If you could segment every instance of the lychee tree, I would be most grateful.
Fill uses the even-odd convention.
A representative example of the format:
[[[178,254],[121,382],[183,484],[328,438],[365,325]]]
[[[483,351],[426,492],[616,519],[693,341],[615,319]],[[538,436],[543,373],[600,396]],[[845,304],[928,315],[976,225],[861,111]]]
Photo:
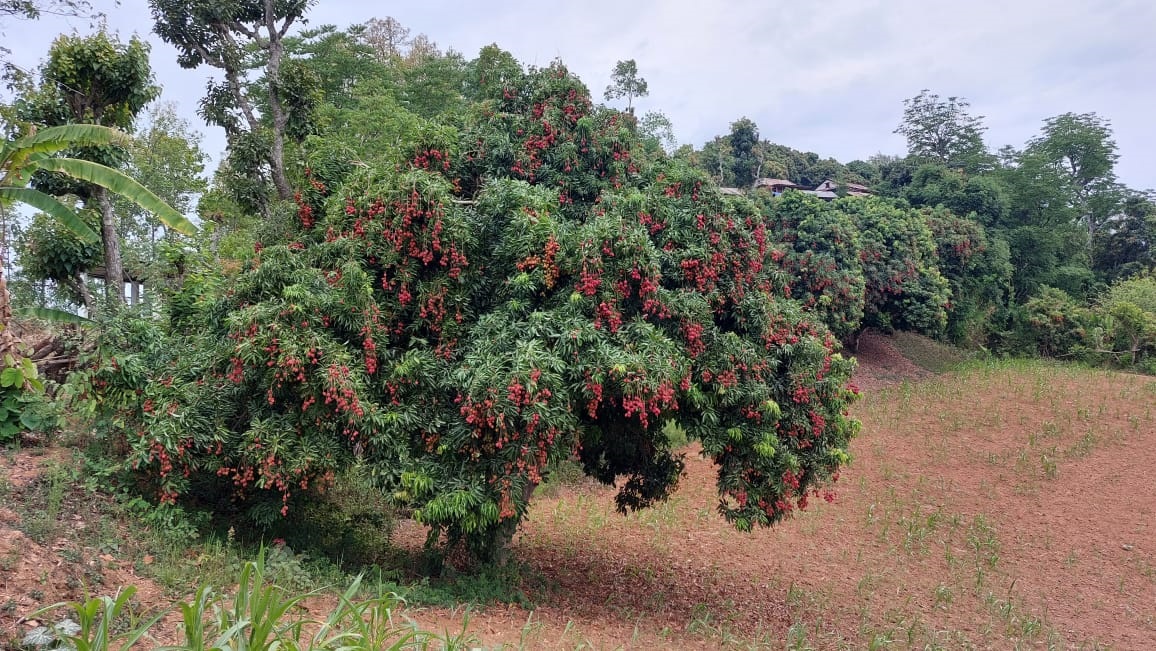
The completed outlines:
[[[788,276],[764,218],[747,202],[727,203],[702,174],[672,161],[644,168],[631,157],[637,143],[622,114],[593,108],[586,87],[557,64],[531,72],[499,101],[484,102],[452,129],[429,129],[401,165],[360,167],[316,160],[297,199],[300,227],[293,242],[265,247],[225,288],[183,300],[182,341],[191,351],[160,366],[153,381],[141,384],[139,406],[129,409],[131,460],[169,501],[215,483],[253,501],[265,516],[287,511],[344,467],[358,462],[371,470],[377,484],[431,529],[429,544],[463,542],[480,559],[498,559],[528,508],[531,494],[559,460],[578,458],[589,475],[618,487],[619,510],[640,509],[668,497],[683,471],[683,452],[671,448],[663,426],[678,423],[718,467],[719,513],[741,530],[774,524],[817,496],[827,497],[859,425],[845,414],[856,393],[848,383],[853,365],[823,323],[789,297]],[[115,386],[119,377],[110,363],[97,376]]]
[[[782,264],[791,277],[790,295],[811,311],[839,337],[846,340],[859,331],[864,316],[865,284],[857,224],[844,212],[831,203],[799,192],[788,192],[777,198],[762,197],[769,224],[781,248]]]
[[[850,197],[836,200],[835,205],[853,219],[859,231],[860,253],[865,282],[864,325],[916,331],[931,335],[941,334],[947,324],[947,310],[951,296],[949,284],[937,266],[937,246],[926,216],[902,202],[880,197],[861,198]]]

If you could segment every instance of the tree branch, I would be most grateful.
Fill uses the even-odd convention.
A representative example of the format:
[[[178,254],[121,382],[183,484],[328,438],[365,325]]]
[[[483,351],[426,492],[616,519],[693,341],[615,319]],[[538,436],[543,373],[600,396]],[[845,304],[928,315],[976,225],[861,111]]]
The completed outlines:
[[[291,26],[295,22],[296,16],[291,15],[286,18],[285,22],[281,28],[277,33],[279,38],[283,38],[287,33]]]

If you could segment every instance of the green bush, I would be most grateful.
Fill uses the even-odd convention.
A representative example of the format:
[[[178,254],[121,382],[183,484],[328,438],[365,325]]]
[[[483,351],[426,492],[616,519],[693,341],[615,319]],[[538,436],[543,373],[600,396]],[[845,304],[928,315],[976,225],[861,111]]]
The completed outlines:
[[[877,197],[863,198],[850,197],[837,200],[836,205],[850,215],[858,227],[866,294],[864,325],[889,330],[909,330],[931,335],[942,334],[947,324],[951,292],[948,281],[941,273],[937,263],[936,241],[924,215],[901,202]]]
[[[1081,306],[1065,292],[1055,288],[1045,287],[1041,292],[1026,302],[1022,311],[1023,341],[1034,348],[1035,352],[1046,357],[1075,357],[1081,355],[1086,349],[1089,338],[1089,327],[1095,319],[1091,311]]]
[[[861,329],[864,315],[865,285],[858,228],[853,219],[830,203],[798,192],[788,192],[765,206],[772,234],[783,249],[781,264],[790,277],[791,296],[813,312],[842,340],[848,340]]]
[[[36,366],[29,358],[7,352],[3,356],[0,372],[0,445],[6,445],[16,441],[22,431],[39,429],[45,425],[44,410],[37,407],[43,404],[40,398],[44,390],[44,383],[40,380]]]
[[[1099,320],[1094,347],[1098,354],[1121,366],[1146,370],[1156,355],[1156,278],[1148,275],[1120,281],[1113,285],[1093,308]]]
[[[298,227],[293,240],[261,247],[240,273],[191,300],[174,301],[183,312],[172,333],[153,325],[126,324],[90,373],[94,393],[127,449],[127,460],[163,503],[188,498],[235,500],[267,527],[313,498],[348,467],[365,467],[372,484],[431,528],[430,545],[464,543],[480,559],[498,558],[527,509],[532,491],[559,462],[577,455],[587,475],[619,486],[618,505],[625,512],[666,498],[682,473],[683,462],[662,429],[674,419],[718,466],[719,512],[741,530],[774,524],[822,492],[848,458],[847,446],[859,426],[845,414],[854,394],[847,384],[854,363],[838,354],[838,342],[815,316],[784,297],[788,279],[777,262],[763,218],[750,203],[727,203],[700,174],[676,162],[643,168],[632,157],[637,138],[617,113],[594,108],[585,88],[559,64],[530,73],[497,112],[483,105],[458,130],[430,127],[400,167],[317,165],[298,201]]]

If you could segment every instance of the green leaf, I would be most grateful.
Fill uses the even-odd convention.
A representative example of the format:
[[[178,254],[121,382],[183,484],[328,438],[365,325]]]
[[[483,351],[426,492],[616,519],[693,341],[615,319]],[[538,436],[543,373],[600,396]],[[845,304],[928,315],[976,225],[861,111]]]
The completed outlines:
[[[7,387],[12,387],[21,386],[24,381],[24,375],[20,369],[10,367],[3,370],[0,374],[0,386]]]
[[[40,210],[56,219],[71,232],[87,242],[100,242],[100,236],[80,218],[74,210],[51,195],[30,188],[8,187],[0,187],[0,202],[20,202]]]
[[[19,423],[25,430],[36,431],[40,429],[44,426],[45,422],[41,417],[29,410],[25,410],[20,414]]]
[[[35,133],[23,137],[11,143],[10,148],[25,157],[39,153],[54,153],[77,146],[129,145],[130,136],[122,131],[104,126],[88,124],[69,124],[39,130]]]
[[[152,192],[136,181],[123,173],[109,167],[89,161],[66,158],[53,158],[38,162],[37,166],[44,170],[61,172],[78,179],[98,185],[135,203],[144,209],[154,213],[159,220],[168,227],[182,234],[193,235],[198,231],[196,226]]]
[[[24,316],[54,323],[68,324],[91,325],[95,322],[87,318],[62,310],[50,308],[31,307],[27,307],[19,311]]]

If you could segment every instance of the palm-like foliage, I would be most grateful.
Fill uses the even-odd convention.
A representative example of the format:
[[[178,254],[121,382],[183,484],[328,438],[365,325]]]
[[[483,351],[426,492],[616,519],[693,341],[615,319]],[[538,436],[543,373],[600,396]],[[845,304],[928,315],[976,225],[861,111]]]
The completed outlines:
[[[105,146],[125,143],[130,136],[118,130],[98,125],[74,124],[43,129],[17,139],[0,143],[0,208],[19,202],[47,213],[78,236],[90,242],[99,241],[100,236],[80,218],[73,208],[53,196],[28,186],[35,171],[57,172],[97,185],[122,196],[156,215],[162,223],[178,232],[191,235],[197,231],[196,226],[145,187],[121,172],[98,163],[54,155],[78,146]],[[0,271],[0,352],[12,352],[18,344],[8,327],[11,317],[11,307],[5,279]],[[3,254],[0,250],[0,269],[3,269]],[[67,315],[64,320],[76,320],[75,315]]]
[[[191,234],[196,231],[195,225],[149,190],[121,172],[98,163],[52,155],[76,146],[102,146],[125,143],[129,136],[117,130],[97,125],[76,124],[47,128],[12,141],[0,143],[0,203],[24,203],[51,215],[80,237],[90,241],[99,240],[99,235],[81,219],[72,208],[52,196],[28,187],[32,174],[39,170],[61,173],[105,188],[130,200],[156,215],[162,223],[180,233]]]

